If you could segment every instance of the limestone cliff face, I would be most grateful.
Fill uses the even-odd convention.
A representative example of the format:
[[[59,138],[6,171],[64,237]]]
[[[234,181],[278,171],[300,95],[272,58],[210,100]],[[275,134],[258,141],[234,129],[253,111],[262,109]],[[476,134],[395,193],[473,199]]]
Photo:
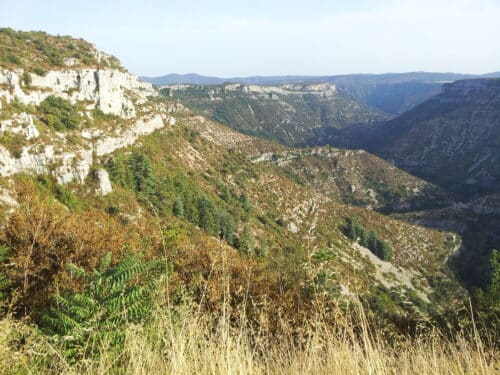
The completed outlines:
[[[43,139],[36,125],[36,115],[23,112],[13,114],[8,118],[0,121],[0,134],[16,134],[28,141],[15,156],[5,145],[0,143],[0,176],[8,176],[19,173],[45,174],[50,172],[61,184],[72,182],[83,183],[89,174],[95,159],[132,144],[141,136],[148,134],[167,125],[171,125],[176,121],[169,113],[177,110],[177,107],[168,108],[159,106],[149,101],[149,97],[158,95],[150,83],[139,82],[136,76],[122,71],[106,69],[56,70],[48,72],[42,76],[32,73],[25,73],[21,70],[4,70],[0,71],[0,106],[2,101],[7,105],[15,101],[28,105],[38,106],[47,96],[54,95],[66,99],[73,103],[84,103],[88,111],[83,116],[91,117],[91,110],[98,108],[104,113],[119,116],[126,125],[113,129],[104,129],[82,128],[75,132],[80,144],[76,146],[69,142],[66,133],[52,132]],[[109,192],[109,185],[104,182],[99,192],[104,194]],[[24,81],[26,74],[30,77],[28,86]],[[96,177],[105,178],[102,173]]]
[[[73,103],[80,101],[90,101],[96,104],[104,113],[118,115],[122,117],[131,118],[135,116],[135,109],[131,99],[136,99],[139,105],[146,101],[147,97],[156,94],[151,84],[138,81],[136,76],[116,70],[86,69],[82,70],[69,70],[51,71],[42,76],[28,72],[31,82],[29,87],[21,87],[21,78],[24,72],[20,71],[0,70],[0,86],[4,87],[0,92],[0,98],[4,98],[9,102],[16,99],[25,104],[32,104],[37,105],[49,95],[56,95],[68,99]],[[135,98],[127,95],[127,91],[132,91]]]

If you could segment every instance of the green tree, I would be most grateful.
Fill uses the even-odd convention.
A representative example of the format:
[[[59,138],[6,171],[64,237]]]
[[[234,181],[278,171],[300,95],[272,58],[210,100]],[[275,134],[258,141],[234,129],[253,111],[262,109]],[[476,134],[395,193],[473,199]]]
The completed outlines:
[[[198,226],[206,231],[212,235],[216,235],[217,229],[215,218],[215,214],[213,206],[210,200],[204,196],[199,199],[198,208],[199,215],[198,222]]]
[[[389,245],[384,241],[380,239],[377,239],[376,246],[376,255],[381,259],[385,261],[390,261],[392,258],[392,251]]]
[[[367,245],[370,250],[375,254],[376,254],[377,247],[377,243],[378,239],[376,234],[373,230],[369,232],[367,241]]]
[[[152,165],[148,157],[141,153],[133,152],[130,158],[129,163],[129,167],[132,171],[133,187],[136,192],[140,192],[144,194],[149,197],[154,195],[155,191],[156,191],[155,182]]]
[[[180,197],[176,197],[173,203],[173,214],[179,218],[182,219],[184,218],[184,205],[183,201]]]
[[[255,247],[255,243],[254,238],[251,232],[248,227],[245,226],[239,242],[239,250],[246,254],[252,254],[254,251]]]
[[[252,206],[246,193],[242,192],[240,195],[239,200],[241,204],[244,211],[248,213],[251,210]]]
[[[359,225],[356,217],[350,217],[348,220],[347,235],[349,238],[355,241],[357,241],[359,234]]]
[[[226,184],[222,183],[220,183],[218,187],[220,196],[225,202],[229,202],[229,201],[231,198],[231,193],[229,189]]]
[[[235,242],[235,238],[236,226],[233,218],[229,213],[224,213],[219,216],[220,234],[220,238],[225,240],[229,244],[234,247]]]
[[[113,182],[124,188],[133,189],[133,177],[131,172],[128,166],[128,161],[121,153],[114,158],[109,167],[110,171],[110,176]]]

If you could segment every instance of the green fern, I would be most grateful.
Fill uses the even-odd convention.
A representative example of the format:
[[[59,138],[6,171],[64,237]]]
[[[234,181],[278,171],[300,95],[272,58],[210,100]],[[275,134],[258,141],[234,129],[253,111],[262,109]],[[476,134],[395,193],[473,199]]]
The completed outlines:
[[[159,262],[146,262],[138,255],[133,255],[128,257],[115,266],[111,267],[111,254],[106,254],[101,260],[98,269],[88,273],[76,266],[71,264],[66,267],[67,271],[84,282],[83,292],[78,293],[70,292],[65,295],[55,295],[53,299],[54,304],[48,313],[42,316],[42,326],[57,339],[64,337],[65,355],[70,359],[76,359],[96,350],[103,343],[117,347],[123,343],[124,337],[123,329],[126,324],[140,322],[146,320],[150,313],[152,298],[156,289],[153,277],[159,269]]]

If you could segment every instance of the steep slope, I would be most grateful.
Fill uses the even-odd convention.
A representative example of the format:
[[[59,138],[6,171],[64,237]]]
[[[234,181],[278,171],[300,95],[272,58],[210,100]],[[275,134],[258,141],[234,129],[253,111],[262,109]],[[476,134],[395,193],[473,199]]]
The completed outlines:
[[[164,88],[162,92],[178,100],[185,105],[198,111],[203,115],[247,134],[258,136],[288,145],[299,146],[317,142],[324,134],[357,124],[369,124],[388,118],[381,113],[360,104],[336,90],[336,86],[332,84],[303,84],[272,86],[265,86],[234,84],[227,84],[216,86],[171,86]]]
[[[393,220],[369,210],[347,206],[316,190],[298,183],[279,166],[266,162],[269,153],[279,153],[281,147],[242,135],[198,116],[191,117],[185,112],[172,130],[145,137],[142,150],[152,161],[154,170],[161,174],[181,170],[190,177],[191,181],[215,195],[213,204],[225,206],[220,200],[230,202],[232,198],[224,198],[227,188],[231,197],[237,197],[244,193],[253,207],[250,216],[235,221],[241,232],[244,226],[251,228],[255,249],[272,257],[286,252],[290,258],[309,259],[316,265],[310,270],[314,276],[322,270],[338,274],[327,282],[328,288],[364,294],[360,288],[370,288],[377,285],[417,294],[423,300],[434,300],[432,274],[442,267],[443,262],[457,243],[452,235],[409,225],[403,222]],[[387,267],[387,274],[376,272],[377,268],[344,234],[347,218],[356,215],[365,227],[375,231],[390,244],[394,252],[393,265],[398,272]],[[168,208],[173,209],[174,198],[165,200]],[[175,148],[164,148],[164,144],[175,145]],[[367,273],[363,276],[357,272],[362,271]],[[184,129],[192,129],[194,135]],[[257,153],[254,144],[261,149]],[[324,257],[330,261],[318,261]],[[328,253],[338,260],[333,261]]]
[[[388,160],[392,160],[399,166],[423,178],[468,197],[480,194],[497,192],[500,179],[500,95],[500,79],[481,79],[479,80],[464,80],[445,85],[442,93],[408,112],[385,124],[378,129],[378,137],[371,140],[367,145],[368,149],[374,151]]]
[[[65,55],[68,38],[47,37],[49,47],[24,57],[19,66],[4,65],[0,73],[1,91],[0,182],[5,231],[0,242],[9,252],[9,262],[0,266],[11,281],[15,316],[29,315],[33,318],[50,303],[50,296],[61,287],[76,288],[63,269],[69,261],[90,271],[98,266],[98,260],[110,250],[116,257],[130,252],[171,263],[175,300],[184,292],[210,309],[225,303],[227,289],[233,301],[252,300],[249,315],[258,313],[252,307],[269,304],[266,313],[271,321],[282,314],[297,326],[311,312],[315,302],[323,298],[331,303],[348,304],[360,298],[376,317],[383,320],[396,332],[413,332],[418,323],[450,312],[460,303],[463,292],[445,263],[460,239],[452,234],[412,225],[345,202],[383,207],[386,202],[376,197],[388,193],[396,206],[426,196],[429,186],[364,153],[325,149],[295,150],[237,132],[188,110],[168,96],[158,94],[150,84],[142,83],[123,69],[101,68],[100,57],[82,65],[73,59],[74,66],[45,65],[46,72],[31,72],[29,56],[43,59],[49,51]],[[215,102],[221,95],[264,103],[279,103],[285,114],[294,114],[293,105],[323,113],[325,122],[339,118],[347,122],[366,115],[363,111],[352,114],[339,105],[330,112],[324,106],[342,99],[331,85],[309,85],[249,88],[227,85],[212,94]],[[324,184],[309,176],[300,177],[301,163],[314,174],[332,174],[339,179]],[[6,31],[5,35],[13,41],[30,35]],[[362,193],[359,198],[344,191],[353,187]],[[104,56],[96,50],[90,50],[96,56]]]
[[[269,153],[262,156],[257,160],[265,160],[281,167],[292,178],[303,184],[336,200],[344,203],[369,208],[388,213],[415,210],[432,207],[446,206],[452,202],[450,195],[436,186],[410,175],[381,159],[362,150],[341,150],[327,146],[316,148]]]

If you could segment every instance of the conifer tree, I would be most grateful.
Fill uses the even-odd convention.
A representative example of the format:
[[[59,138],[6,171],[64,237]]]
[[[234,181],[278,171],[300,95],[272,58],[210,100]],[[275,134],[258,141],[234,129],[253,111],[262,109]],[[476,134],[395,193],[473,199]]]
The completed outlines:
[[[216,229],[216,225],[213,205],[210,200],[205,197],[201,197],[199,200],[198,207],[199,215],[198,222],[198,226],[206,231],[211,235],[215,235],[217,231]]]
[[[248,227],[245,226],[245,227],[241,236],[240,241],[239,250],[246,254],[251,254],[254,252],[255,246],[255,242],[252,234]]]
[[[183,201],[180,197],[176,197],[173,203],[173,207],[172,211],[173,215],[177,216],[178,218],[183,219],[184,217],[184,205]]]
[[[376,234],[373,230],[369,232],[367,240],[367,245],[370,250],[375,254],[376,254],[377,246],[377,236]]]
[[[225,240],[229,244],[234,247],[235,240],[235,236],[236,226],[234,220],[231,215],[227,213],[222,213],[219,218],[220,234],[220,238]]]

